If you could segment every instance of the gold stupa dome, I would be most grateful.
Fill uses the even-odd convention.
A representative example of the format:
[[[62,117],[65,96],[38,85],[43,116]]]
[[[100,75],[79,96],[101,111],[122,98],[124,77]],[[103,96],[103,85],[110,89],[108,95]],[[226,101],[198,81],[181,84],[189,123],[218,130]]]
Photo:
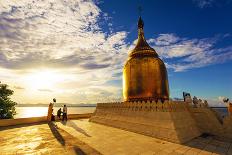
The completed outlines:
[[[156,100],[160,99],[163,101],[169,99],[169,90],[167,72],[165,65],[158,55],[154,49],[149,46],[145,39],[144,34],[143,28],[144,24],[142,19],[140,16],[138,23],[138,40],[136,45],[134,49],[130,52],[129,57],[124,66],[123,71],[123,96],[125,101],[144,100]]]

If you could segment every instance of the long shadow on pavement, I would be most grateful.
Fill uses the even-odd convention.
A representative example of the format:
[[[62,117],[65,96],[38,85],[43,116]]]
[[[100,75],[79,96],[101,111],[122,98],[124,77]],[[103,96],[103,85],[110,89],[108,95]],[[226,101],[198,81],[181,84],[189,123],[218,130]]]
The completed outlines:
[[[62,136],[57,129],[57,127],[53,122],[49,122],[48,125],[52,133],[57,140],[61,145],[65,146],[65,140]]]
[[[83,134],[88,137],[92,137],[87,133],[84,131],[86,130],[84,130],[79,127],[72,121],[66,121],[68,122],[63,121],[62,124],[67,126],[70,127],[74,128],[75,130]]]
[[[76,155],[86,155],[86,153],[82,151],[79,147],[75,146],[74,147],[73,149]]]

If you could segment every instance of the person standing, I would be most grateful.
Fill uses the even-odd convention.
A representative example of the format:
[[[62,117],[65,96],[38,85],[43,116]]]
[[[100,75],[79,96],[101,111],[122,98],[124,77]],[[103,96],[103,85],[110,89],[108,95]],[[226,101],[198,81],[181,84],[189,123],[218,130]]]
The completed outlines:
[[[50,121],[52,120],[52,115],[53,109],[53,105],[54,104],[50,103],[48,109],[47,120]]]
[[[63,110],[63,114],[62,121],[66,120],[67,122],[67,107],[68,106],[64,105]]]
[[[52,110],[52,114],[51,119],[52,122],[55,122],[55,116],[53,112],[53,108]]]
[[[229,102],[228,107],[229,116],[232,116],[232,103],[230,103]]]
[[[62,112],[60,107],[59,110],[57,112],[57,116],[60,120],[61,118],[61,114]]]

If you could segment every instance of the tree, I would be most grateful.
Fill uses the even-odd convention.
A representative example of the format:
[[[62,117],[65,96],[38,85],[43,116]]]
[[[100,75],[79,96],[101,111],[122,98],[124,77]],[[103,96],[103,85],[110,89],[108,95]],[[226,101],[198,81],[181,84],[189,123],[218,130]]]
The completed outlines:
[[[0,84],[0,119],[8,119],[13,118],[13,117],[16,113],[15,106],[17,103],[11,100],[9,96],[13,95],[14,91],[10,89],[9,89],[7,84]]]

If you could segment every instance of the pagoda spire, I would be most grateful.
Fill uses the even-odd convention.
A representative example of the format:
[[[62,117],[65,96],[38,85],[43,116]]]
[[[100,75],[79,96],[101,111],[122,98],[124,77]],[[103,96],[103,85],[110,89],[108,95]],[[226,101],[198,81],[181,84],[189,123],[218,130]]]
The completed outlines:
[[[147,43],[145,38],[144,35],[144,23],[141,16],[139,16],[138,23],[137,22],[138,30],[138,37],[137,41],[138,40],[136,45],[135,47],[130,54],[130,56],[139,54],[139,55],[141,54],[152,55],[156,57],[158,57],[158,55],[154,49],[150,47],[148,43]]]

